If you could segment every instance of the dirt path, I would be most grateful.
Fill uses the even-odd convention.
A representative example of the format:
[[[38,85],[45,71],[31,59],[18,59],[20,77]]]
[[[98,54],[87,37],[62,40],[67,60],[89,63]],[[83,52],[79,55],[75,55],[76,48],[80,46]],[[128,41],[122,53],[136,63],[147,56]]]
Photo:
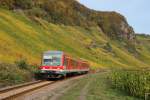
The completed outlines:
[[[50,99],[51,100],[60,100],[61,96],[65,95],[63,94],[65,93],[73,87],[77,85],[79,83],[71,83],[73,84],[69,84],[71,85],[65,88],[66,87],[64,87],[58,91],[56,92],[55,93]]]
[[[86,95],[88,91],[89,81],[81,91],[79,98],[79,100],[86,100]]]
[[[87,95],[88,91],[88,88],[90,84],[92,81],[92,79],[91,79],[86,83],[88,84],[84,84],[86,85],[82,88],[79,98],[78,96],[79,99],[77,100],[86,100]]]

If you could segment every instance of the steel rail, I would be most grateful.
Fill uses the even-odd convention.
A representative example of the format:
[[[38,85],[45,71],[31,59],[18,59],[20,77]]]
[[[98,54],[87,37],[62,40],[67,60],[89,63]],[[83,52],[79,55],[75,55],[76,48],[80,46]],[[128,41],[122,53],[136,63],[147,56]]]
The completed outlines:
[[[0,89],[0,94],[11,90],[19,88],[30,85],[42,82],[43,81],[39,80],[37,81],[29,82],[25,83],[12,86],[5,87]]]
[[[14,86],[1,89],[0,90],[0,100],[6,100],[10,99],[14,97],[17,97],[18,96],[34,90],[38,89],[51,84],[53,84],[57,81],[34,81],[36,82],[31,82],[19,85]]]

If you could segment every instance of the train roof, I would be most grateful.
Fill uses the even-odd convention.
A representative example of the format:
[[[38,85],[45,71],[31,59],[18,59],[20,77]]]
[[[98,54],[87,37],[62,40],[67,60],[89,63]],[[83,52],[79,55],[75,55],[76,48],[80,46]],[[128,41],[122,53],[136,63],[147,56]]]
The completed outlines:
[[[45,51],[44,54],[62,54],[64,52],[62,51]]]
[[[62,51],[56,51],[58,50],[54,51],[45,51],[44,54],[64,54],[68,56],[70,58],[74,60],[79,60],[83,62],[89,62],[83,58],[78,58],[76,59],[69,55],[69,54]]]

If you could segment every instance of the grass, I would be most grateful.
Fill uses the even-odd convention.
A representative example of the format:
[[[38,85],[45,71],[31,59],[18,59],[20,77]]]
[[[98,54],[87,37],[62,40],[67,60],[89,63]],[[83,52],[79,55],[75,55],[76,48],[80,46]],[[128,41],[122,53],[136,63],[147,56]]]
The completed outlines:
[[[76,26],[71,26],[57,25],[53,24],[41,19],[37,18],[35,18],[36,22],[35,22],[31,20],[22,13],[20,12],[13,12],[13,13],[7,10],[1,9],[0,10],[0,28],[1,26],[0,35],[0,53],[1,51],[0,58],[1,62],[7,62],[12,63],[16,60],[20,59],[22,57],[26,58],[30,64],[40,64],[41,57],[41,53],[44,51],[51,50],[61,50],[66,52],[75,57],[87,59],[91,64],[92,68],[114,68],[114,67],[118,68],[122,67],[125,68],[144,67],[148,67],[150,63],[149,62],[150,57],[148,56],[150,53],[148,47],[150,47],[148,44],[146,47],[140,46],[145,51],[139,50],[140,55],[142,56],[136,57],[127,51],[123,46],[119,47],[120,43],[118,42],[110,41],[108,37],[102,32],[100,30],[98,27],[92,27],[87,30],[83,28]],[[112,52],[109,52],[103,48],[108,42],[109,42],[112,48]]]
[[[106,73],[99,73],[97,74],[93,74],[89,75],[86,77],[77,81],[76,80],[77,85],[73,87],[62,96],[60,100],[80,100],[81,95],[85,97],[83,98],[86,100],[141,100],[141,99],[130,96],[127,94],[111,87],[111,84],[109,82],[108,75],[110,74]],[[86,86],[86,90],[85,88]]]

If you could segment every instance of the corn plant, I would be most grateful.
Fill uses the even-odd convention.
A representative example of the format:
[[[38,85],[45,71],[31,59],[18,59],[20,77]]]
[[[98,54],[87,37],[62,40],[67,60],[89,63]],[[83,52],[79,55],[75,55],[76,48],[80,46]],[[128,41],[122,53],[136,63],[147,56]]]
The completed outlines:
[[[143,98],[145,94],[146,93],[150,93],[150,71],[147,71],[143,70],[141,71],[116,71],[112,72],[110,76],[111,82],[113,87],[123,91],[129,94],[130,95]]]

